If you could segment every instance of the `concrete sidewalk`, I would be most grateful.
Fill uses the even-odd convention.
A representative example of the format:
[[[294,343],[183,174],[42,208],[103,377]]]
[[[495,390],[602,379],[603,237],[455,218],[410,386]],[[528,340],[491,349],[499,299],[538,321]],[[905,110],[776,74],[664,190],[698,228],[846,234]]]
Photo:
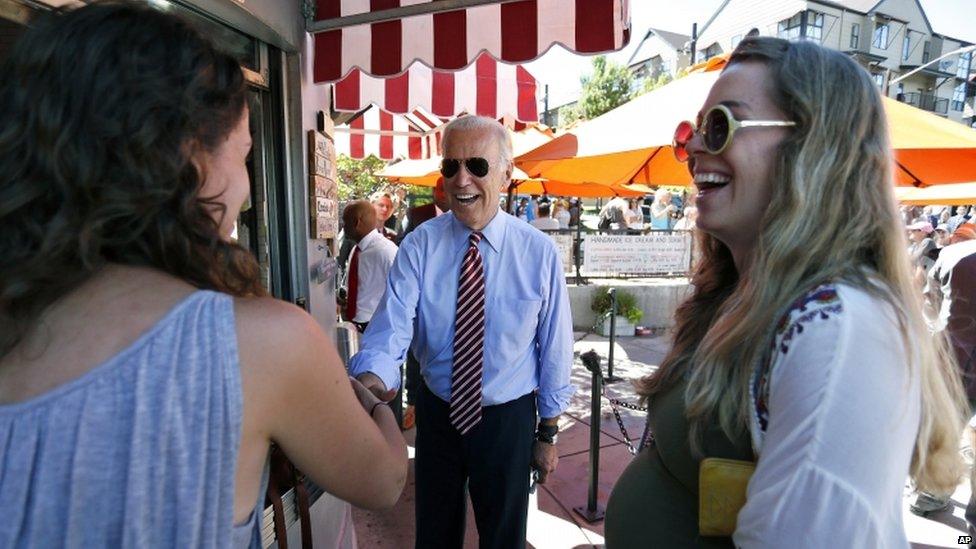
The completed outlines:
[[[577,333],[574,349],[577,355],[571,378],[578,389],[569,409],[560,421],[559,464],[556,473],[530,497],[527,547],[561,549],[603,546],[603,522],[588,523],[571,509],[587,504],[590,415],[590,375],[579,359],[579,355],[593,349],[601,356],[601,365],[606,373],[609,342],[607,338],[585,333]],[[400,549],[414,547],[414,493],[413,464],[411,459],[409,476],[403,496],[393,509],[378,512],[355,509],[353,515],[360,547]],[[619,337],[614,351],[614,375],[623,379],[608,385],[607,392],[612,397],[637,404],[632,381],[650,373],[660,364],[668,348],[667,337]],[[906,531],[914,548],[958,547],[959,536],[966,535],[966,524],[963,515],[969,496],[969,483],[966,479],[954,494],[952,509],[928,519],[913,516],[908,510],[912,495],[906,483],[904,506]],[[598,503],[605,505],[613,484],[630,461],[631,455],[607,401],[603,399],[601,411],[600,461]],[[619,409],[632,444],[636,445],[643,431],[645,416],[642,412]],[[465,548],[476,548],[478,539],[473,515],[469,504]],[[406,432],[408,442],[413,443],[413,432]]]

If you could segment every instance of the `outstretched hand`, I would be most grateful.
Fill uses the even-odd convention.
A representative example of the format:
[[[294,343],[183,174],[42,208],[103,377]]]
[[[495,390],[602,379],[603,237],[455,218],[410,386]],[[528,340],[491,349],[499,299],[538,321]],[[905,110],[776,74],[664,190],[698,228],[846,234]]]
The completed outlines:
[[[376,397],[384,402],[390,402],[396,395],[397,389],[387,389],[384,382],[375,374],[367,372],[357,377],[358,382]]]

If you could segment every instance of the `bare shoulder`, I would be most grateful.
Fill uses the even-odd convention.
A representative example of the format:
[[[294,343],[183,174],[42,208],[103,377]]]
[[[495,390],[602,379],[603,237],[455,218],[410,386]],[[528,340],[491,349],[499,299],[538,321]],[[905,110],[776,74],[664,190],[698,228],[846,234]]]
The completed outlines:
[[[242,361],[250,356],[259,357],[276,357],[276,362],[280,362],[324,344],[328,340],[321,328],[309,314],[297,306],[284,301],[268,297],[259,298],[235,298],[234,302],[235,316]]]

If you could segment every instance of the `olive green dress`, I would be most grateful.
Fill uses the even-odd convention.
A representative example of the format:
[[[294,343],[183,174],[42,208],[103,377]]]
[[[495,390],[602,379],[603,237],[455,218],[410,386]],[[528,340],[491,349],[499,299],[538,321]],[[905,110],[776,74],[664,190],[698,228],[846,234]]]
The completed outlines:
[[[709,547],[733,547],[731,537],[703,537],[698,535],[698,469],[700,461],[692,457],[683,394],[687,383],[682,382],[656,397],[649,408],[650,427],[655,439],[629,464],[614,486],[607,505],[605,521],[605,538],[608,549]],[[754,459],[749,434],[745,432],[734,441],[730,440],[716,424],[705,432],[703,439],[704,456],[750,461]]]

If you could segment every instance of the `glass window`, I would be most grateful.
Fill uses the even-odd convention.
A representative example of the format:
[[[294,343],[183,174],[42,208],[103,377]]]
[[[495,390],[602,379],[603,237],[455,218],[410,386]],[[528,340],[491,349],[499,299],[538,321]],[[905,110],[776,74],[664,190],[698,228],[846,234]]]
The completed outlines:
[[[851,25],[850,49],[857,49],[859,46],[859,39],[860,25],[855,23]]]
[[[926,40],[923,44],[922,64],[930,62],[931,50],[931,42]]]
[[[888,49],[889,27],[887,23],[876,23],[872,45],[877,48],[882,49]]]
[[[909,35],[906,35],[903,40],[902,57],[903,60],[908,60],[910,56],[911,50],[911,40]]]
[[[255,71],[259,69],[257,40],[215,21],[208,16],[197,11],[193,8],[182,5],[170,0],[154,0],[151,3],[154,8],[180,15],[191,21],[197,28],[215,42],[218,48],[237,59],[244,66]]]
[[[952,100],[952,109],[956,111],[963,111],[964,109],[966,94],[967,82],[962,82],[954,90]]]
[[[777,37],[789,40],[794,40],[801,37],[801,30],[803,14],[804,13],[800,12],[788,19],[779,22]]]
[[[879,88],[883,88],[884,84],[884,74],[882,73],[873,73],[872,76],[876,84]]]
[[[705,50],[704,55],[704,60],[706,61],[721,54],[720,46],[716,43],[714,43]]]
[[[806,38],[817,41],[822,41],[823,36],[824,16],[823,14],[812,11],[808,11],[806,14],[807,19],[806,32]]]
[[[972,51],[959,55],[957,66],[956,77],[964,80],[968,79],[971,67],[971,63],[973,55]]]

